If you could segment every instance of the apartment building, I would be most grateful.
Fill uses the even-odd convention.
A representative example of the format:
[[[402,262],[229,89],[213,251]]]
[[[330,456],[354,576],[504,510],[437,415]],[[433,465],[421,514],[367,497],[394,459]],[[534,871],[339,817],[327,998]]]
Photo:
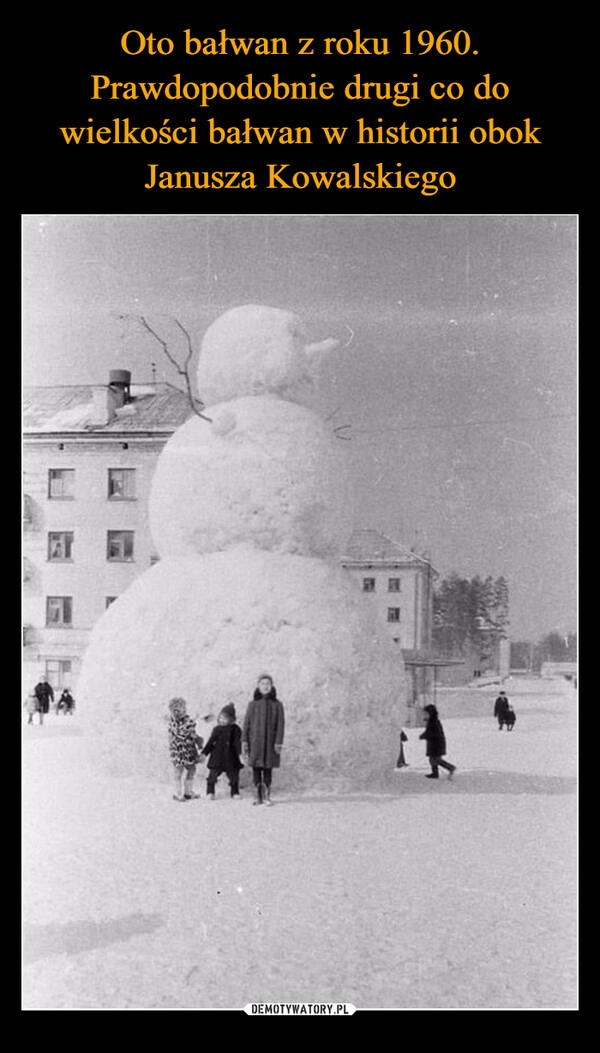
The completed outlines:
[[[367,602],[373,606],[379,624],[403,650],[420,651],[431,648],[433,601],[433,582],[437,574],[429,560],[372,528],[354,531],[349,541],[342,559],[342,564],[356,579]]]
[[[401,651],[407,674],[408,724],[419,723],[419,707],[431,700],[438,664],[432,653],[433,597],[433,584],[438,575],[427,556],[420,555],[374,529],[361,529],[354,532],[349,540],[341,565],[355,578],[366,603],[371,604],[381,632],[389,634]]]
[[[107,385],[28,388],[24,393],[23,473],[23,672],[25,690],[44,673],[55,688],[75,687],[81,661],[92,628],[106,607],[155,561],[147,514],[149,490],[157,458],[168,438],[192,413],[187,395],[165,384],[132,387],[128,370],[111,371]]]

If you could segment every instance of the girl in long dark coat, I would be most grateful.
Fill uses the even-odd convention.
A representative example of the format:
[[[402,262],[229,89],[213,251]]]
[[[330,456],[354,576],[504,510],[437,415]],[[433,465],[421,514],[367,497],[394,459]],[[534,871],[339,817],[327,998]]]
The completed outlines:
[[[426,728],[418,738],[426,740],[426,754],[430,760],[431,772],[425,777],[435,779],[439,778],[438,767],[442,767],[449,772],[448,778],[451,780],[457,767],[442,758],[446,753],[446,741],[443,727],[439,718],[436,706],[431,704],[424,707],[424,711],[428,717]]]
[[[209,756],[208,765],[209,772],[206,787],[207,799],[215,800],[215,789],[218,778],[224,771],[227,775],[230,787],[230,796],[235,799],[240,799],[239,786],[239,772],[243,765],[240,760],[241,740],[241,730],[236,721],[236,712],[233,704],[228,704],[223,707],[218,716],[218,721],[202,751],[203,755]]]
[[[253,698],[249,703],[245,715],[242,734],[242,750],[253,770],[253,779],[256,795],[253,804],[271,804],[270,793],[272,778],[272,769],[279,766],[284,734],[285,717],[283,705],[276,695],[276,690],[271,677],[265,674],[259,678]]]

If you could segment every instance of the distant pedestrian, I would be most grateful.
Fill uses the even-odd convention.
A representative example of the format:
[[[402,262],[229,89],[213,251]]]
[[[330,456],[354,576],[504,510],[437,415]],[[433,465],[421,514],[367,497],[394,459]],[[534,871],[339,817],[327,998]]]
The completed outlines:
[[[75,700],[67,687],[62,692],[62,693],[57,703],[56,708],[57,714],[63,711],[65,715],[72,715],[75,708]]]
[[[504,690],[500,690],[498,697],[496,699],[494,707],[494,716],[497,717],[499,730],[502,731],[505,723],[508,731],[512,730],[516,719],[516,716],[511,706]]]
[[[408,741],[408,737],[404,729],[401,729],[400,738],[400,747],[399,754],[395,769],[396,771],[400,770],[404,767],[409,766],[405,758],[404,749],[404,743]]]
[[[255,797],[253,804],[271,804],[272,768],[279,767],[284,735],[284,706],[277,697],[272,678],[264,673],[259,679],[253,698],[248,704],[244,719],[242,735],[242,757],[247,759],[253,770],[253,781],[255,788]]]
[[[50,703],[54,701],[54,692],[52,687],[45,676],[41,676],[34,690],[38,703],[39,723],[43,725],[43,716],[49,712]]]
[[[243,765],[240,759],[241,745],[241,729],[236,722],[236,712],[233,703],[223,706],[218,716],[218,723],[213,729],[207,742],[202,751],[203,755],[208,756],[208,775],[206,788],[207,798],[215,801],[215,790],[217,781],[220,775],[225,772],[229,782],[231,799],[241,799],[239,791],[239,772]]]
[[[33,724],[33,716],[36,712],[39,713],[39,704],[34,690],[32,690],[27,696],[24,705],[24,707],[28,715],[27,724]],[[40,712],[40,723],[43,723],[43,716]]]
[[[439,777],[438,768],[442,767],[449,772],[448,778],[452,781],[456,766],[442,759],[446,753],[446,741],[443,727],[439,718],[437,708],[431,704],[424,707],[424,711],[427,715],[427,725],[419,738],[426,740],[426,752],[432,771],[425,777],[435,779]]]
[[[180,801],[190,800],[200,797],[192,791],[196,770],[196,766],[202,759],[199,751],[203,745],[203,740],[196,732],[196,723],[188,714],[185,700],[175,696],[168,704],[168,708],[171,715],[168,726],[169,748],[171,758],[175,771],[175,790],[174,799]]]

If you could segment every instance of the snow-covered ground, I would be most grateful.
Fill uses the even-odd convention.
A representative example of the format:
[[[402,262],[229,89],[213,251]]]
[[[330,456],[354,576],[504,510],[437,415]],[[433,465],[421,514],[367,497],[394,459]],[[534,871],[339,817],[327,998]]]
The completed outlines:
[[[27,1009],[111,1009],[240,1008],[250,1002],[352,1002],[360,1009],[576,1009],[576,964],[576,692],[569,683],[513,681],[505,686],[518,714],[514,733],[499,732],[491,715],[496,689],[438,691],[438,704],[448,740],[448,758],[459,766],[455,781],[424,779],[427,768],[418,729],[410,729],[406,753],[410,767],[395,775],[389,791],[342,796],[277,794],[277,771],[274,780],[275,808],[251,807],[249,789],[241,802],[230,801],[220,780],[217,801],[173,802],[170,785],[99,776],[88,769],[79,718],[49,716],[44,727],[25,726],[23,750],[24,880],[23,1006]],[[361,764],[361,743],[356,742],[356,765]],[[203,768],[197,786],[204,790]]]

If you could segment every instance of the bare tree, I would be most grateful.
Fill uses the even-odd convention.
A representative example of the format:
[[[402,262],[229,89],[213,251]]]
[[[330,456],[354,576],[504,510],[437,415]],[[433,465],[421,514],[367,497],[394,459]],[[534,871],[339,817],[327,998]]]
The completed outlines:
[[[184,378],[189,401],[192,409],[200,418],[209,422],[212,420],[204,415],[198,407],[204,408],[205,404],[194,396],[189,373],[189,367],[194,351],[192,341],[189,333],[177,318],[173,318],[175,323],[184,335],[187,345],[187,354],[182,367],[169,351],[168,343],[160,337],[150,325],[144,316],[140,315],[140,321],[142,325],[154,338],[161,346],[165,355],[174,367],[180,376]]]
[[[118,318],[122,320],[135,319],[160,345],[166,357],[180,376],[184,378],[187,395],[193,412],[202,419],[208,422],[213,421],[200,411],[206,406],[203,401],[195,397],[192,390],[189,368],[194,353],[194,349],[191,337],[188,331],[176,317],[172,319],[184,336],[187,346],[187,353],[182,365],[178,362],[169,349],[168,342],[161,337],[149,323],[144,315],[119,314]]]

